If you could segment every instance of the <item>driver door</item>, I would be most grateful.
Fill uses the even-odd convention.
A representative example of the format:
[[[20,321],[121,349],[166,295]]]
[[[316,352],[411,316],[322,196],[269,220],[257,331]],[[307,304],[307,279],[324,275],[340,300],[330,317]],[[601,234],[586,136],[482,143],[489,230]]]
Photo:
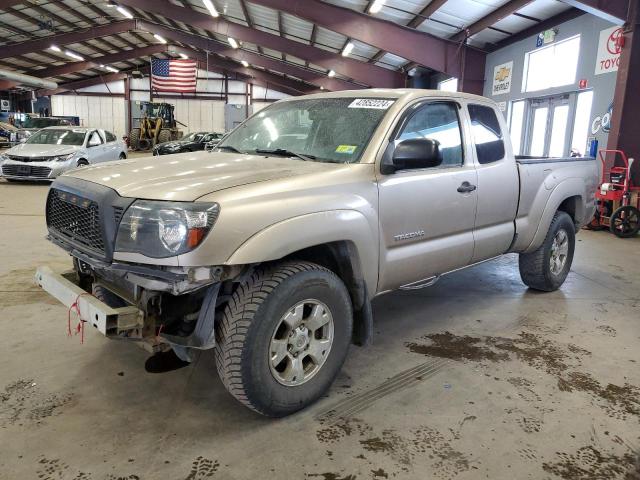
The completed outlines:
[[[380,269],[378,291],[386,291],[424,280],[469,264],[473,255],[474,241],[473,233],[477,200],[476,190],[464,191],[477,185],[477,175],[472,156],[465,152],[464,130],[459,104],[447,101],[429,101],[410,106],[396,128],[392,143],[385,154],[392,155],[394,146],[406,139],[419,138],[433,139],[439,143],[442,159],[441,166],[411,170],[399,170],[387,175],[378,172],[380,231]]]

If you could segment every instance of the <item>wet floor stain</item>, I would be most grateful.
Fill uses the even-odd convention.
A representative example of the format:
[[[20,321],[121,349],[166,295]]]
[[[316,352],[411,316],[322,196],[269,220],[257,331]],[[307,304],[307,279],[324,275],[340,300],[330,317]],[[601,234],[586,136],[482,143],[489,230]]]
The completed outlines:
[[[414,353],[460,361],[489,362],[502,362],[510,360],[518,360],[534,368],[555,377],[559,390],[563,392],[579,391],[588,394],[597,406],[604,409],[610,417],[625,420],[629,415],[640,416],[640,387],[627,383],[621,386],[610,383],[603,385],[589,374],[579,371],[585,357],[591,356],[590,352],[574,344],[562,344],[529,332],[522,332],[514,338],[483,336],[485,337],[458,336],[448,332],[427,335],[422,338],[429,343],[407,343],[409,350]],[[528,402],[542,402],[540,397],[534,390],[534,382],[520,377],[508,378],[509,383],[517,387],[519,397]],[[538,422],[531,418],[521,418],[519,423],[525,431],[539,431]]]
[[[635,480],[640,479],[640,456],[631,452],[621,455],[601,451],[592,445],[582,447],[573,453],[558,452],[556,461],[543,463],[543,470],[566,480],[588,480],[621,478],[627,480]]]
[[[0,395],[0,427],[5,427],[9,425],[39,424],[49,417],[61,414],[65,407],[75,403],[74,395],[70,393],[48,393],[32,379],[19,379],[7,385]]]
[[[357,476],[350,474],[345,475],[343,474],[327,472],[323,473],[307,473],[306,476],[308,478],[319,478],[323,480],[356,480]]]

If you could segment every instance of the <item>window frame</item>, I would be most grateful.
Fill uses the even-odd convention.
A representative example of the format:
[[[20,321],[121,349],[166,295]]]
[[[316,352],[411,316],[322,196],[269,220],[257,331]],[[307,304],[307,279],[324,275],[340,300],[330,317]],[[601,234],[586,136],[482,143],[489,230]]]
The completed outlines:
[[[458,121],[461,143],[461,149],[462,163],[454,165],[442,165],[435,167],[429,167],[418,169],[410,169],[398,170],[393,173],[421,172],[459,168],[464,167],[468,162],[468,157],[466,149],[466,131],[464,123],[464,119],[461,115],[462,104],[456,100],[444,98],[436,98],[432,99],[420,99],[413,103],[408,104],[392,128],[389,137],[387,138],[388,144],[383,154],[380,164],[380,169],[385,164],[389,163],[395,149],[395,142],[398,138],[402,130],[416,113],[430,105],[442,103],[449,104],[455,107],[455,110]]]
[[[466,103],[466,108],[468,117],[470,133],[470,140],[473,144],[473,148],[476,161],[478,167],[492,165],[503,161],[508,157],[507,146],[505,142],[505,130],[500,118],[501,116],[494,106],[477,102],[470,101]],[[481,162],[479,156],[473,130],[473,122],[470,107],[473,106],[482,107],[491,110],[495,116],[498,126],[500,129],[500,138],[503,144],[503,156],[499,159],[484,163]],[[510,133],[507,128],[507,133]],[[503,114],[502,117],[504,119]]]
[[[88,147],[92,146],[93,147],[105,144],[104,140],[98,131],[99,130],[93,130],[88,133],[86,141],[86,146]],[[100,140],[101,143],[98,145],[90,145],[91,138],[94,133],[97,135]]]

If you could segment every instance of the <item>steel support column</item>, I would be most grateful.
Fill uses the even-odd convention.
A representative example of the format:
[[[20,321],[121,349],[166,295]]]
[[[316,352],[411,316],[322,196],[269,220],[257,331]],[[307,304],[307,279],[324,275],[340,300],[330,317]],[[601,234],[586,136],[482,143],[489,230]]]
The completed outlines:
[[[627,21],[624,27],[624,45],[622,49],[616,83],[613,106],[613,111],[607,148],[626,151],[627,156],[635,158],[632,170],[633,183],[640,186],[640,123],[637,116],[640,109],[640,7],[637,1],[631,1]]]

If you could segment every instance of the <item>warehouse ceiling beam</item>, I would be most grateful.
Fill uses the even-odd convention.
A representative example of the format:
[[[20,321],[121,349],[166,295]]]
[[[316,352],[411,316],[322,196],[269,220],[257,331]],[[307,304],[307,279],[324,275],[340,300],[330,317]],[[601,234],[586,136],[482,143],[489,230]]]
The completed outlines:
[[[542,21],[526,29],[516,33],[513,35],[490,46],[490,50],[493,51],[500,49],[517,42],[539,34],[541,32],[555,27],[561,24],[586,14],[583,10],[572,8],[562,12],[548,19]]]
[[[229,45],[216,40],[187,33],[182,30],[177,30],[143,20],[137,20],[138,29],[156,33],[167,39],[189,45],[221,55],[239,62],[245,61],[251,64],[299,78],[306,82],[321,86],[328,90],[334,90],[356,89],[365,87],[337,78],[328,76],[291,63],[286,63],[278,59],[262,55],[246,50],[233,48]]]
[[[208,65],[210,71],[221,73],[233,72],[237,77],[237,79],[241,80],[296,96],[311,93],[317,90],[312,86],[296,80],[261,70],[242,66],[241,64],[212,55],[207,58],[206,53],[197,51],[190,48],[172,47],[170,51],[178,53],[183,53],[193,59],[197,60],[201,69],[206,69]]]
[[[124,20],[104,25],[93,27],[88,29],[43,37],[35,40],[4,45],[0,53],[0,58],[6,58],[31,53],[38,53],[47,49],[52,45],[62,46],[81,42],[99,37],[108,36],[126,32],[135,29],[135,20]]]
[[[273,34],[228,21],[221,17],[213,18],[209,15],[187,8],[180,7],[165,0],[119,0],[120,4],[158,14],[179,21],[188,25],[241,41],[252,43],[256,45],[292,55],[338,73],[357,82],[378,87],[400,87],[404,85],[404,79],[402,74],[374,65],[359,61],[349,57],[343,57],[340,53],[336,53]]]
[[[3,0],[2,4],[0,6],[0,10],[4,10],[6,12],[11,12],[11,7],[18,5],[24,4],[24,0]]]
[[[286,12],[325,27],[341,34],[440,72],[459,78],[461,87],[464,91],[481,94],[484,83],[485,52],[466,46],[375,17],[346,8],[340,7],[317,0],[250,0],[256,4]]]
[[[420,11],[407,25],[408,27],[413,28],[417,28],[428,19],[439,9],[448,1],[446,0],[432,0],[429,4]]]
[[[40,89],[35,91],[36,97],[48,96],[76,90],[93,86],[112,82],[125,79],[130,74],[127,72],[121,72],[117,73],[114,73],[92,77],[87,79],[78,80],[59,84],[57,88],[53,89]]]
[[[59,76],[83,71],[98,67],[101,65],[107,65],[133,59],[150,56],[158,53],[167,52],[168,46],[161,43],[161,45],[153,45],[132,50],[125,50],[115,53],[91,58],[81,62],[71,62],[60,66],[36,70],[32,70],[27,73],[45,78],[55,77]]]
[[[457,41],[462,41],[492,26],[498,22],[528,5],[534,1],[532,0],[512,0],[493,11],[451,37],[452,40]]]
[[[564,3],[593,15],[599,17],[616,24],[623,24],[627,18],[629,7],[629,0],[560,0]],[[633,0],[632,1],[637,2],[637,0]]]

